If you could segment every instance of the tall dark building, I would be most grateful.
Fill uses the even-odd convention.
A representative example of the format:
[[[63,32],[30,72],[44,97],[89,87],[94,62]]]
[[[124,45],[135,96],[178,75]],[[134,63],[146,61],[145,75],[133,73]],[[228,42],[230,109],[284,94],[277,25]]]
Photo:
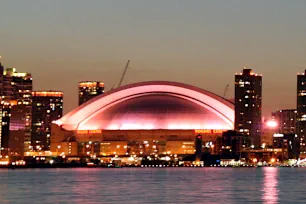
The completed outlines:
[[[272,117],[275,119],[278,124],[278,129],[279,133],[289,134],[290,133],[296,133],[297,112],[297,110],[295,109],[286,109],[284,110],[279,110],[275,112],[272,113]]]
[[[1,109],[0,113],[1,115],[0,120],[1,118],[1,124],[0,129],[1,127],[0,134],[0,139],[1,151],[1,155],[8,155],[9,142],[10,124],[10,118],[12,105],[10,102],[2,101],[1,102]]]
[[[1,55],[0,57],[0,95],[2,98],[3,94],[3,76],[4,68],[1,62]],[[1,101],[2,99],[3,98],[0,99]]]
[[[103,82],[93,81],[84,81],[79,83],[79,105],[80,105],[93,98],[104,93],[104,84]]]
[[[28,111],[27,116],[27,120],[31,120],[32,86],[32,77],[30,73],[23,73],[17,72],[15,68],[9,68],[3,69],[5,68],[0,64],[0,82],[1,104],[1,120],[2,120],[0,136],[1,138],[1,154],[8,154],[10,132],[9,127],[10,129],[10,124],[11,110],[13,106],[17,106],[22,105],[26,106]],[[30,144],[31,130],[31,126],[27,126],[24,135],[24,142],[25,150]]]
[[[306,69],[305,72],[301,74],[298,74],[297,79],[297,115],[298,113],[297,122],[297,133],[300,139],[301,145],[301,153],[304,154],[306,153],[306,144],[305,146],[306,140],[305,142],[306,138]]]
[[[251,69],[243,69],[242,73],[235,75],[235,129],[240,133],[249,137],[252,145],[258,146],[262,145],[260,144],[262,121],[262,76],[257,74],[253,73]]]
[[[38,149],[49,150],[50,146],[51,126],[52,121],[56,120],[62,117],[63,111],[63,92],[55,91],[36,91],[32,93],[33,98],[32,107],[32,144],[34,149]]]

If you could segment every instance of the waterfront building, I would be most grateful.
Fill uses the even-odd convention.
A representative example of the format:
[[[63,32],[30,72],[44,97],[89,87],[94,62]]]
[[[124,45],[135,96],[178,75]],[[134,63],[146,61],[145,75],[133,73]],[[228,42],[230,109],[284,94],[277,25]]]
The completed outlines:
[[[79,82],[79,105],[80,105],[91,99],[104,93],[104,84],[103,82],[93,81],[81,81],[83,82]]]
[[[155,82],[143,82],[127,85],[106,95],[97,96],[85,105],[79,107],[64,116],[52,124],[51,143],[51,153],[68,156],[108,156],[112,157],[137,155],[149,157],[155,157],[155,155],[182,155],[195,154],[200,145],[195,143],[196,136],[201,136],[203,151],[213,154],[219,154],[221,149],[215,149],[218,147],[217,142],[222,136],[223,131],[229,130],[234,128],[234,105],[230,102],[219,96],[208,91],[190,85],[174,82],[159,81]]]
[[[35,91],[31,93],[33,97],[32,108],[32,145],[35,150],[49,150],[50,146],[51,126],[52,121],[57,120],[62,117],[63,111],[63,92],[57,91]]]
[[[245,154],[244,156],[243,151],[245,149],[249,146],[249,142],[247,136],[246,136],[242,134],[237,131],[230,130],[222,133],[222,141],[221,158],[226,159],[234,159],[237,161],[241,159],[241,158],[245,158]]]
[[[292,159],[296,159],[296,160],[300,158],[300,144],[299,139],[297,134],[290,133],[288,134],[278,133],[273,135],[273,148],[274,150],[279,149],[282,151],[275,151],[275,155],[278,160],[282,161]]]
[[[239,74],[235,74],[235,129],[241,133],[249,137],[252,145],[259,146],[261,145],[260,142],[262,123],[262,76],[257,74],[253,73],[251,69],[245,69]]]
[[[297,133],[300,139],[301,148],[301,152],[302,154],[306,154],[306,74],[305,76],[306,71],[305,69],[305,72],[301,74],[298,74],[297,79]]]

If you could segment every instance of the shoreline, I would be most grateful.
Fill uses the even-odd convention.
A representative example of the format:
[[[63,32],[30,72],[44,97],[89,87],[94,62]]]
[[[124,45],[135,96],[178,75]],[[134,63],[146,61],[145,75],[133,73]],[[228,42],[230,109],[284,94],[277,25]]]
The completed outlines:
[[[85,164],[75,165],[67,165],[63,164],[57,165],[51,165],[45,164],[47,165],[30,165],[16,166],[12,165],[6,166],[0,166],[0,169],[40,169],[65,168],[105,168],[109,169],[116,168],[264,168],[268,167],[281,168],[302,168],[305,166],[280,166],[258,166],[254,165],[236,166],[214,166],[216,165],[208,166],[194,166],[183,166],[175,165],[177,166],[157,165],[136,165],[116,166],[109,166],[103,165],[89,166]]]

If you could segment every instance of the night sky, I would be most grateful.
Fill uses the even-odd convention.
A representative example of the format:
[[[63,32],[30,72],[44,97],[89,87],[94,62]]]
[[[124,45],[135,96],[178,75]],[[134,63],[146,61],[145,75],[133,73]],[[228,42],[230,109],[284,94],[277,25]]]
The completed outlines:
[[[151,80],[167,80],[188,83],[222,95],[226,84],[230,84],[228,97],[232,98],[234,94],[234,74],[241,71],[243,67],[253,68],[255,72],[263,74],[263,106],[265,115],[277,109],[296,108],[296,74],[306,69],[306,0],[189,0],[118,0],[114,1],[92,0],[54,0],[50,1],[28,0],[0,0],[0,53],[4,67],[16,67],[19,72],[31,72],[34,79],[34,90],[50,89],[64,91],[64,111],[68,111],[77,106],[77,83],[82,80],[100,80],[106,83],[108,89],[120,80],[120,76],[127,61],[131,59],[131,67],[126,76],[123,84]]]

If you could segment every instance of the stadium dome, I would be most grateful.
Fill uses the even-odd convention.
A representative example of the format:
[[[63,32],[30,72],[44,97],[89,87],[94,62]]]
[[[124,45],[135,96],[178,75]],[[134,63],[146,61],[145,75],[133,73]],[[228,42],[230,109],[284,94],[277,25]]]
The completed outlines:
[[[139,130],[162,129],[233,129],[234,123],[234,105],[230,102],[219,96],[208,91],[189,85],[175,82],[159,81],[143,82],[127,85],[108,92],[92,99],[73,110],[57,121],[55,123],[67,130],[96,130],[100,129],[109,130]]]

